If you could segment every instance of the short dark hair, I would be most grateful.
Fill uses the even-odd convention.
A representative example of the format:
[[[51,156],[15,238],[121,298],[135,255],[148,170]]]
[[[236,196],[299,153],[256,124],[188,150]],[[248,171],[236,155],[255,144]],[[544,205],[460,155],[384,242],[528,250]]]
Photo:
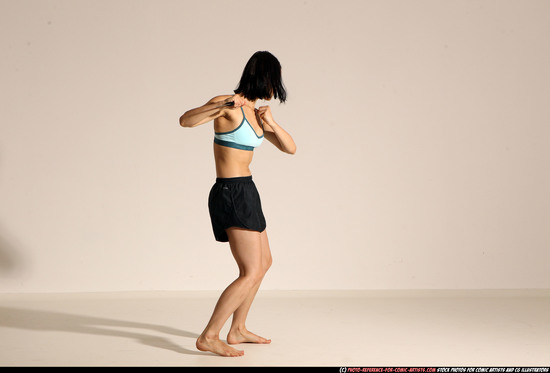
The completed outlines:
[[[282,103],[286,101],[286,90],[282,82],[281,69],[281,65],[277,58],[269,52],[265,51],[258,51],[250,58],[245,67],[238,86],[234,91],[237,94],[242,94],[245,98],[250,100],[263,99],[268,99],[273,97]]]

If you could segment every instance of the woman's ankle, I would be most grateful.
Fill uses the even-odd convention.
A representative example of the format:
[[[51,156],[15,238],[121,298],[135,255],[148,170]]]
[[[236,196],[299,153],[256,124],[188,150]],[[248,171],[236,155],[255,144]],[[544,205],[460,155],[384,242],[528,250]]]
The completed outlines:
[[[198,338],[198,339],[213,340],[219,340],[219,333],[217,333],[209,331],[204,331]]]
[[[242,333],[246,331],[247,330],[245,325],[243,324],[237,324],[231,326],[228,334],[237,333]]]

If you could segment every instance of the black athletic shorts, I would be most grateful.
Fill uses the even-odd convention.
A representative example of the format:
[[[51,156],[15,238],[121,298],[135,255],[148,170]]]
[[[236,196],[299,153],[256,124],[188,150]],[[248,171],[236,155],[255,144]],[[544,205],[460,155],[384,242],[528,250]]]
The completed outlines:
[[[213,230],[216,241],[225,242],[229,241],[225,229],[232,227],[238,227],[261,232],[265,230],[266,226],[266,222],[262,210],[260,197],[251,176],[245,177],[223,178],[217,178],[210,192],[208,202],[209,211]]]

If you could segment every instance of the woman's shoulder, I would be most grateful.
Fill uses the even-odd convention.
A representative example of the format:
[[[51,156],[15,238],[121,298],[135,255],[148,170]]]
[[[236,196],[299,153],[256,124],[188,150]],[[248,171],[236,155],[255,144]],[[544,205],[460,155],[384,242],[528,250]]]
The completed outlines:
[[[234,106],[226,106],[221,109],[223,114],[214,121],[214,128],[216,132],[226,132],[234,128],[234,126],[242,121],[242,116],[241,111],[232,110]],[[212,98],[209,103],[221,102],[231,98],[235,95],[219,95]]]
[[[234,96],[232,95],[219,95],[217,96],[216,96],[211,99],[210,99],[208,103],[220,102],[232,97]]]

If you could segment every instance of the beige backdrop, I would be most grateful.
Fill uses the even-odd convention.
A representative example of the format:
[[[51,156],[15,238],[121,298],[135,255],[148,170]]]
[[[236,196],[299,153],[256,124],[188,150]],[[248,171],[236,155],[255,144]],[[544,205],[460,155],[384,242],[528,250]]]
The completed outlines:
[[[0,292],[28,292],[148,290],[220,290],[238,274],[227,244],[214,242],[207,209],[207,196],[215,177],[212,150],[212,124],[192,129],[179,128],[178,117],[187,109],[201,105],[215,95],[232,93],[248,58],[257,50],[269,50],[280,59],[289,96],[286,104],[273,103],[274,118],[294,136],[298,149],[296,156],[285,155],[266,142],[256,152],[251,168],[263,202],[275,262],[262,289],[322,289],[549,288],[550,240],[550,42],[550,1],[372,1],[286,0],[282,1],[72,0],[0,0]]]

